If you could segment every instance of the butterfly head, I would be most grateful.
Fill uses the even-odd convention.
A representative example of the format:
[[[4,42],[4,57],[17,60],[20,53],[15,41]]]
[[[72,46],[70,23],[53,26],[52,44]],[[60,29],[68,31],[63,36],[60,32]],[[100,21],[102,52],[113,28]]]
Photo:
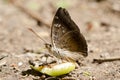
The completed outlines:
[[[51,49],[52,45],[47,43],[46,42],[45,46],[47,49]]]

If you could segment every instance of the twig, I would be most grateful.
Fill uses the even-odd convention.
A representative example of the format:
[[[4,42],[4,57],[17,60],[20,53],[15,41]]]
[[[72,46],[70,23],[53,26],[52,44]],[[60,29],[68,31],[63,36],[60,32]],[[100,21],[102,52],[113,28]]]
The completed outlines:
[[[36,12],[30,10],[24,6],[19,2],[15,0],[12,0],[11,3],[26,13],[31,17],[36,20],[48,27],[50,28],[50,25],[41,19],[41,18],[38,13],[34,13]]]
[[[102,59],[93,59],[93,63],[98,62],[96,63],[108,62],[113,61],[120,60],[120,57],[116,58],[112,58]]]
[[[0,57],[0,60],[5,59],[3,58],[8,57],[8,55]]]

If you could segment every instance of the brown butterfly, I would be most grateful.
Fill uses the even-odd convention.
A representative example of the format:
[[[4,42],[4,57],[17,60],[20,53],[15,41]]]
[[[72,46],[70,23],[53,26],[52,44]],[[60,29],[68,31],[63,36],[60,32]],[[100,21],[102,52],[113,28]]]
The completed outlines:
[[[82,34],[81,34],[79,29],[78,27],[71,18],[67,10],[63,8],[60,7],[57,11],[54,17],[51,30],[51,38],[52,44],[46,44],[46,46],[50,53],[52,54],[56,57],[60,59],[66,60],[68,61],[73,60],[75,61],[84,56],[87,56],[88,55],[87,50],[87,44],[85,39]]]

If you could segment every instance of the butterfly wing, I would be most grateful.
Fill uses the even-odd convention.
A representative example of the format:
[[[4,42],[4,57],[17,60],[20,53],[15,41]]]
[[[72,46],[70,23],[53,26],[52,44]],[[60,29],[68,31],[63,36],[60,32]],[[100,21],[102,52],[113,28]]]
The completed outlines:
[[[59,8],[57,11],[53,20],[51,32],[51,39],[53,47],[59,48],[64,50],[68,50],[73,52],[77,52],[83,55],[83,56],[87,56],[87,44],[85,39],[82,34],[81,34],[79,29],[78,27],[71,18],[69,14],[66,9],[62,8]]]

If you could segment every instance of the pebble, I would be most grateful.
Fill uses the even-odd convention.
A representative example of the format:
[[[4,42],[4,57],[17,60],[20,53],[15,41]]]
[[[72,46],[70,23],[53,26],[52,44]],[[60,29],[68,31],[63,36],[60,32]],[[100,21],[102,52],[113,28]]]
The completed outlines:
[[[18,65],[18,66],[22,66],[23,64],[23,62],[19,62]]]

